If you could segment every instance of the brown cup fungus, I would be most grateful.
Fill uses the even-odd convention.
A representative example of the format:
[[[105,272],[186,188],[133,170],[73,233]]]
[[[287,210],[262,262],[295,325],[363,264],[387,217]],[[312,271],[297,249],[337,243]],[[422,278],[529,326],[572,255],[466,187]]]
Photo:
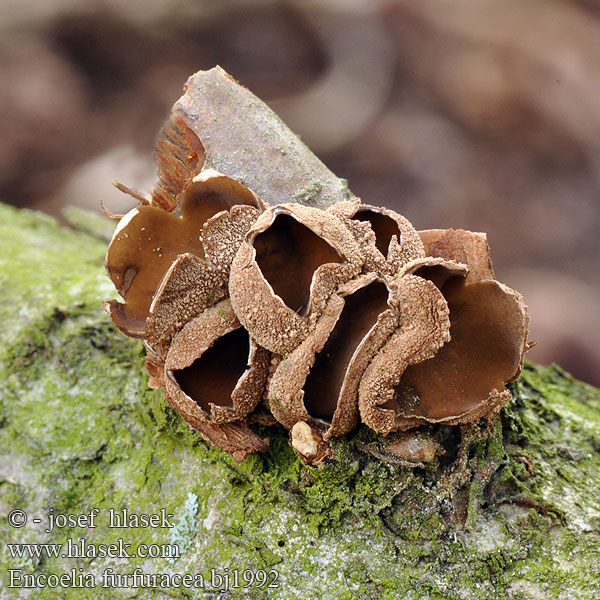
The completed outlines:
[[[240,321],[261,346],[281,355],[291,352],[312,332],[330,297],[342,285],[360,273],[363,262],[358,244],[340,219],[325,211],[296,204],[285,204],[271,208],[263,213],[250,229],[232,264],[229,287],[232,305]]]
[[[488,277],[493,277],[485,240],[480,234],[450,231],[438,234],[440,239],[445,236],[452,251],[445,252],[446,257],[473,261],[474,269],[440,257],[415,260],[404,267],[399,275],[400,287],[403,280],[411,280],[416,297],[409,305],[423,307],[441,294],[447,307],[449,321],[428,310],[415,319],[412,315],[369,366],[361,382],[359,403],[362,420],[376,431],[386,434],[392,431],[408,429],[426,423],[440,423],[453,424],[469,422],[484,416],[492,416],[511,398],[505,384],[517,378],[523,365],[528,323],[527,311],[520,294]],[[395,360],[386,360],[385,354],[394,356]]]
[[[165,364],[165,397],[169,405],[176,409],[191,426],[197,427],[200,422],[225,423],[245,418],[259,403],[263,395],[270,364],[270,353],[263,348],[258,347],[250,338],[247,331],[241,327],[227,299],[204,311],[197,317],[185,325],[175,337],[169,349]]]
[[[407,220],[391,210],[363,205],[358,200],[343,202],[326,211],[294,204],[277,205],[260,212],[264,205],[249,189],[213,171],[200,172],[181,193],[180,216],[154,206],[139,206],[123,218],[108,249],[107,270],[127,303],[105,303],[110,316],[125,334],[145,339],[150,385],[165,388],[166,401],[211,441],[242,458],[249,452],[267,447],[247,424],[262,398],[277,421],[291,431],[291,443],[303,459],[317,465],[330,455],[328,439],[350,432],[360,420],[382,435],[428,423],[458,424],[495,414],[511,397],[504,385],[517,377],[522,367],[528,324],[526,309],[520,294],[495,281],[485,235],[458,230],[431,230],[418,233]]]
[[[106,270],[126,303],[111,300],[103,305],[116,325],[125,335],[142,339],[147,349],[147,364],[151,387],[165,387],[167,400],[189,424],[198,429],[209,439],[241,458],[249,451],[266,448],[265,443],[242,424],[223,425],[245,418],[261,400],[270,364],[269,353],[255,344],[241,327],[227,300],[230,264],[247,231],[265,207],[261,199],[236,181],[209,169],[193,177],[183,189],[174,213],[150,204],[143,204],[122,217],[107,252]],[[225,379],[223,369],[229,372]]]
[[[123,334],[144,340],[150,387],[164,387],[166,402],[207,439],[242,461],[249,452],[267,450],[269,441],[260,437],[256,426],[278,422],[290,431],[290,442],[304,461],[319,465],[331,455],[330,439],[350,432],[360,421],[383,435],[432,423],[457,424],[495,415],[511,396],[505,385],[519,376],[526,348],[528,317],[521,295],[495,280],[485,235],[461,230],[416,231],[409,221],[391,209],[367,205],[344,194],[331,196],[343,200],[324,210],[294,203],[267,205],[242,183],[203,166],[216,164],[238,179],[251,182],[272,203],[288,197],[287,185],[306,183],[305,170],[294,171],[307,159],[313,170],[324,168],[285,130],[275,146],[237,115],[228,121],[227,136],[216,135],[216,116],[229,101],[229,94],[248,93],[219,69],[194,76],[157,143],[159,178],[151,202],[140,197],[140,205],[122,217],[108,249],[105,269],[124,301],[110,300],[103,306]],[[386,454],[418,465],[433,460],[441,451],[425,432],[393,436]],[[259,135],[261,143],[239,155],[239,128],[248,141]],[[339,179],[322,187],[320,175],[314,189],[337,190]],[[286,167],[267,170],[267,160]],[[318,200],[323,207],[329,200],[329,191]],[[266,107],[253,103],[253,110],[262,114]],[[204,81],[219,81],[207,88]]]

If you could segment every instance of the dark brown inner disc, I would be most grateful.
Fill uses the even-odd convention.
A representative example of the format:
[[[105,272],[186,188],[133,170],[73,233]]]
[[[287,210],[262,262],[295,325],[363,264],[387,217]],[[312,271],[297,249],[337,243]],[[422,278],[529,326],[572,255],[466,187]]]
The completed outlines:
[[[335,249],[311,230],[289,215],[279,214],[267,230],[256,237],[254,244],[257,264],[276,295],[280,297],[287,306],[302,316],[306,313],[310,297],[310,287],[315,270],[324,263],[341,263],[342,259]]]
[[[518,306],[513,298],[505,294],[493,280],[467,285],[463,277],[452,277],[442,287],[442,292],[449,304],[451,325],[450,331],[451,341],[443,346],[433,358],[407,368],[404,373],[394,395],[399,416],[419,416],[437,420],[461,416],[487,400],[489,394],[493,389],[502,390],[505,382],[518,368],[520,353],[518,327],[521,322],[516,313]]]
[[[249,353],[249,337],[247,331],[243,328],[239,328],[222,336],[196,360],[189,366],[180,370],[174,370],[173,374],[181,389],[205,411],[210,414],[209,402],[222,407],[233,406],[231,395],[239,379],[247,368]]]
[[[336,409],[338,400],[350,361],[357,347],[375,323],[379,314],[387,309],[388,289],[383,283],[376,281],[345,297],[345,304],[340,317],[322,351],[318,354],[304,385],[304,404],[309,414],[314,417],[330,421]]]

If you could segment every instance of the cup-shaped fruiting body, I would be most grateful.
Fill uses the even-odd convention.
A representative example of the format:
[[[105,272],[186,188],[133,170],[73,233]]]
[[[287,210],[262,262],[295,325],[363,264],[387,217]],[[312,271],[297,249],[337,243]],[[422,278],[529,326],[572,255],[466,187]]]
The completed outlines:
[[[243,419],[255,408],[262,398],[270,365],[270,355],[268,351],[256,345],[250,338],[247,331],[241,326],[228,300],[223,300],[205,311],[184,326],[174,339],[166,356],[164,379],[166,401],[193,427],[198,428],[199,423],[223,424]]]
[[[204,294],[187,294],[185,302],[173,309],[191,318],[226,294],[230,263],[246,232],[264,208],[262,201],[243,185],[212,170],[207,170],[197,175],[186,189],[181,201],[179,215],[151,205],[142,205],[126,214],[119,223],[109,247],[106,258],[106,270],[125,303],[114,300],[104,303],[105,308],[118,328],[126,335],[139,338],[147,337],[147,319],[153,312],[152,336],[157,345],[163,349],[175,332],[173,323],[164,324],[165,313],[173,313],[172,306],[165,312],[161,307],[176,300],[165,282],[172,276],[181,276],[181,265],[171,268],[180,256],[186,254],[196,258],[195,281]],[[152,307],[158,287],[161,287],[160,301]]]
[[[274,207],[264,212],[251,227],[232,264],[229,286],[231,301],[238,318],[258,343],[271,351],[282,355],[291,352],[312,332],[331,295],[360,272],[362,267],[362,256],[357,243],[342,221],[336,216],[321,210],[296,204],[286,204]]]
[[[410,286],[415,297],[406,301],[406,306],[418,307],[419,315],[407,319],[366,370],[359,390],[359,404],[362,420],[376,431],[386,434],[392,431],[403,430],[426,423],[464,423],[495,414],[511,397],[504,385],[518,377],[523,364],[528,324],[527,309],[520,294],[492,279],[480,279],[490,274],[491,267],[481,254],[481,238],[474,240],[465,232],[452,236],[455,244],[463,250],[452,252],[453,257],[468,259],[475,246],[479,258],[470,281],[467,266],[437,258],[417,259],[403,268],[399,275],[399,289]],[[440,307],[440,295],[446,308],[435,313],[433,305]]]
[[[347,226],[353,234],[359,245],[364,258],[363,273],[369,273],[373,272],[383,276],[393,276],[398,273],[402,266],[414,259],[426,256],[424,246],[419,233],[406,218],[391,209],[363,204],[358,199],[335,204],[327,211],[342,218]]]
[[[363,373],[380,349],[397,328],[401,319],[395,281],[381,278],[374,274],[361,276],[342,286],[329,300],[311,335],[288,355],[282,357],[270,380],[267,395],[269,408],[278,421],[290,430],[299,422],[310,423],[322,436],[323,440],[346,433],[356,425],[358,414],[358,388]]]

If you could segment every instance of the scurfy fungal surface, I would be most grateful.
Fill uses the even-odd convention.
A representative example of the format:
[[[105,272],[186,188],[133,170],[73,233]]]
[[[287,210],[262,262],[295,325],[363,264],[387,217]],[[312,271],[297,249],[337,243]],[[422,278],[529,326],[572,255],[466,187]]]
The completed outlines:
[[[359,221],[365,221],[369,222],[376,237],[376,246],[383,256],[387,256],[389,245],[394,234],[400,243],[402,243],[401,234],[397,224],[391,217],[373,210],[365,209],[357,212],[353,218]]]

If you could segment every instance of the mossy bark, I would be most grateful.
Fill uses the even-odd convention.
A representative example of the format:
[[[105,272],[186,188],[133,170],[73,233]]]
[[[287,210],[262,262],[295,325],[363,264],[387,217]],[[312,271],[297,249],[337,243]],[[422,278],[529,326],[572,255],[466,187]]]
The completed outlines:
[[[380,438],[363,428],[335,444],[333,461],[319,469],[305,466],[290,449],[284,432],[271,428],[271,450],[237,465],[230,456],[208,445],[165,405],[161,392],[148,389],[141,344],[120,336],[100,307],[100,301],[115,294],[102,268],[106,242],[90,220],[81,232],[62,228],[47,216],[0,206],[0,317],[0,598],[238,598],[499,598],[600,598],[600,392],[571,378],[559,368],[528,365],[519,381],[512,386],[515,397],[496,422],[465,427],[432,427],[428,431],[447,451],[432,463],[416,468],[384,452]],[[12,557],[7,543],[61,544],[80,538],[97,547],[123,540],[132,555],[140,544],[178,544],[182,558],[124,558]],[[205,588],[159,587],[105,588],[107,568],[117,572],[203,575]],[[93,575],[95,588],[26,589],[10,586],[10,570],[17,573]],[[125,509],[133,513],[173,513],[174,528],[109,528],[108,511]],[[96,527],[68,527],[47,532],[47,514],[85,514],[98,507]],[[23,509],[29,518],[23,528],[10,527],[6,517],[16,509]],[[277,571],[277,588],[258,587],[262,569],[271,583]],[[257,575],[253,586],[244,588],[252,571]]]

